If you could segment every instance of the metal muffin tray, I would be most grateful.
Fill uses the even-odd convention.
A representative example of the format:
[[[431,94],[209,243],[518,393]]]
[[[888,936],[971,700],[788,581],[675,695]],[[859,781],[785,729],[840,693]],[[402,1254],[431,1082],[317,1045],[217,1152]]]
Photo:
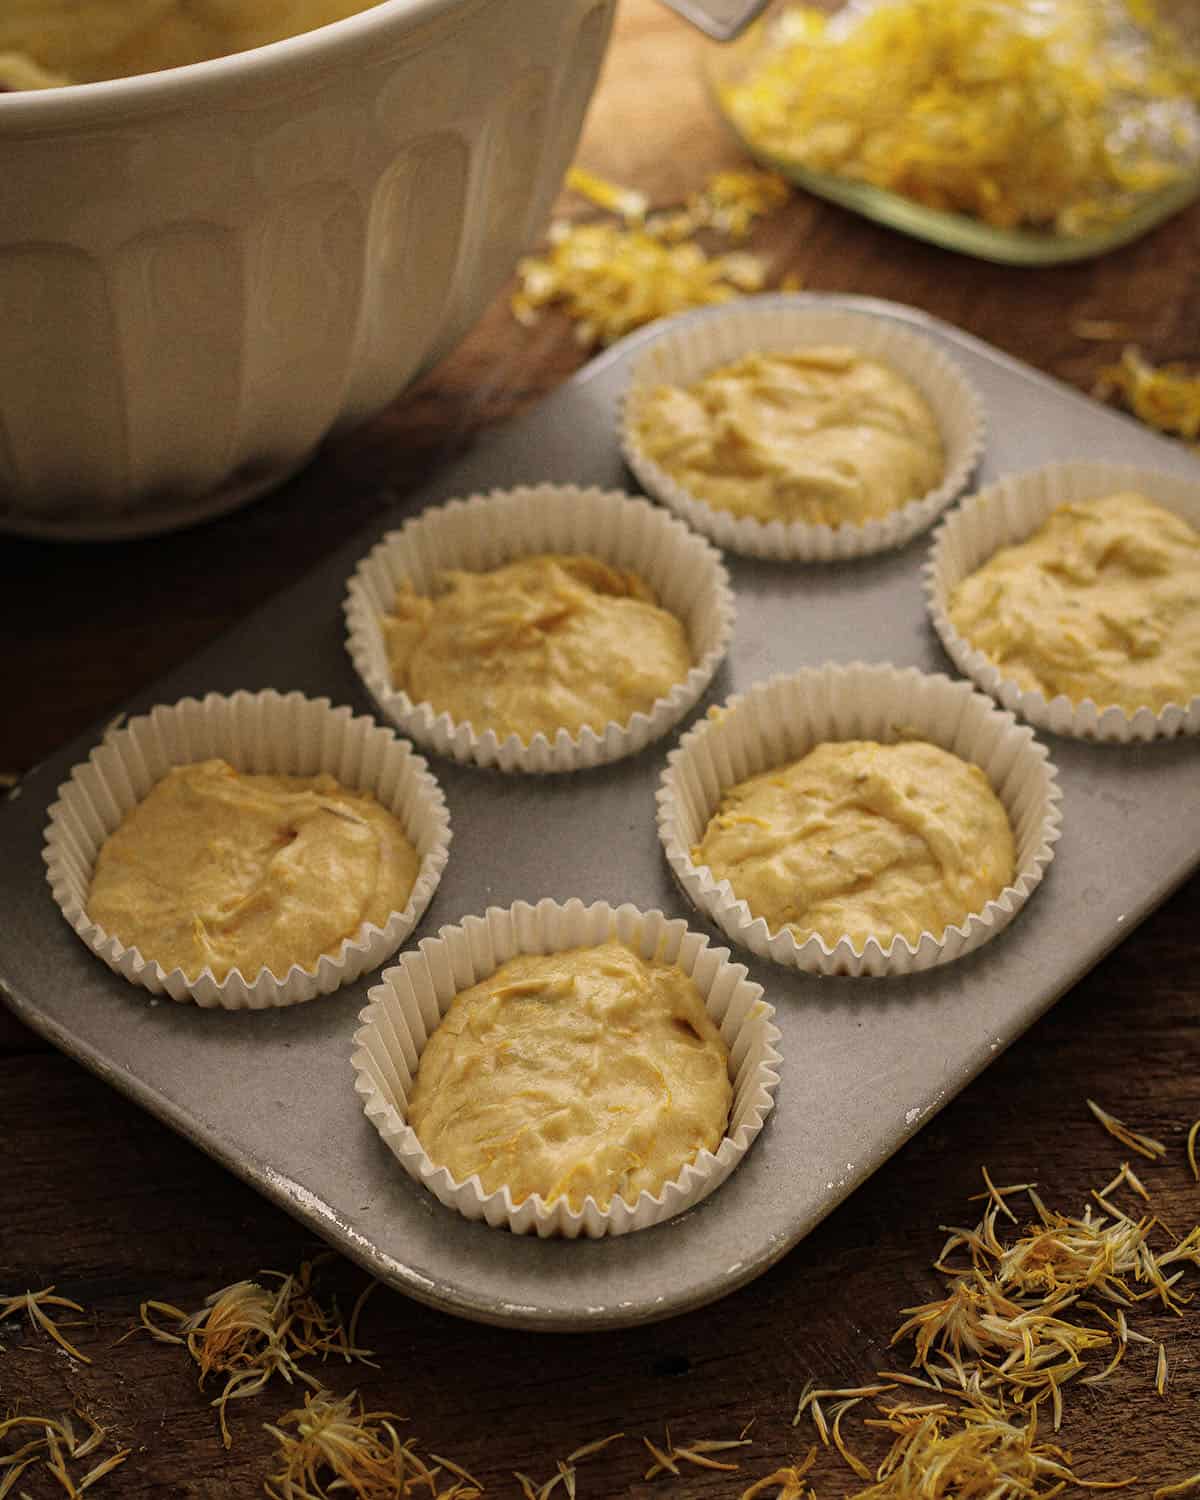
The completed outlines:
[[[56,788],[102,735],[99,725],[33,770],[0,815],[6,854],[0,873],[6,932],[0,975],[7,1002],[26,1023],[192,1141],[383,1281],[435,1307],[482,1321],[534,1329],[601,1329],[665,1318],[732,1292],[782,1256],[1172,891],[1200,859],[1200,743],[1184,739],[1121,747],[1046,737],[1063,786],[1063,836],[1046,880],[1006,932],[968,957],[927,973],[885,980],[816,978],[752,959],[747,966],[776,1008],[784,1063],[776,1108],[745,1160],[718,1192],[675,1220],[616,1239],[570,1242],[521,1237],[464,1220],[407,1178],[361,1110],[349,1063],[358,1014],[373,976],[308,1004],[270,1012],[223,1012],[154,999],[113,974],[84,948],[55,907],[42,873],[42,832]],[[370,711],[343,647],[342,601],[349,573],[388,525],[455,495],[541,480],[631,489],[614,436],[617,403],[643,332],[602,354],[528,416],[501,432],[212,646],[125,706],[131,712],[209,691],[296,689]],[[444,880],[413,940],[488,906],[549,896],[658,907],[723,941],[675,888],[656,836],[654,790],[677,732],[629,760],[596,770],[538,778],[430,762],[448,797],[454,837]],[[772,673],[827,661],[889,661],[953,674],[925,614],[920,571],[931,541],[927,533],[899,551],[835,565],[760,563],[727,556],[739,605],[733,648],[696,713]],[[959,361],[985,400],[989,438],[977,482],[1053,460],[1088,456],[1200,476],[1190,453],[947,325],[899,305],[859,297],[805,298],[897,320],[924,334]]]

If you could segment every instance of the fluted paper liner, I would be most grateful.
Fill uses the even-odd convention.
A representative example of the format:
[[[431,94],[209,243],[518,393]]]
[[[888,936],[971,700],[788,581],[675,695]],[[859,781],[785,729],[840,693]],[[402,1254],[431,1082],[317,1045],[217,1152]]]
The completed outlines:
[[[470,916],[405,952],[370,991],[352,1061],[365,1112],[406,1171],[444,1204],[469,1218],[522,1233],[571,1238],[616,1235],[653,1225],[683,1212],[714,1191],[739,1164],[772,1109],[781,1059],[775,1045],[780,1035],[760,986],[748,980],[746,968],[679,919],[668,919],[661,911],[548,899]],[[482,980],[518,953],[551,953],[613,940],[622,940],[643,957],[677,964],[694,980],[730,1052],[730,1073],[734,1092],[726,1134],[716,1153],[703,1151],[655,1195],[643,1191],[632,1205],[618,1196],[605,1211],[589,1196],[580,1210],[572,1209],[564,1197],[548,1205],[536,1194],[515,1205],[507,1187],[486,1194],[476,1174],[462,1182],[432,1162],[405,1119],[408,1097],[423,1048],[457,993]]]
[[[621,451],[643,488],[725,549],[767,559],[826,562],[868,555],[899,547],[927,528],[966,486],[982,454],[985,426],[983,404],[961,368],[926,338],[878,315],[820,307],[786,294],[747,299],[668,322],[634,363],[620,413]],[[930,403],[944,442],[944,473],[940,485],[881,518],[838,526],[779,520],[766,522],[720,509],[692,494],[645,453],[636,431],[646,398],[660,385],[690,386],[712,370],[753,352],[782,353],[819,345],[848,346],[905,376]]]
[[[895,975],[924,970],[963,956],[1005,929],[1042,879],[1060,834],[1060,791],[1055,767],[1033,733],[965,682],[893,666],[856,663],[776,676],[735,697],[691,729],[670,756],[658,790],[658,831],[671,869],[687,896],[736,943],[788,967],[828,975]],[[848,938],[831,947],[816,935],[800,943],[788,929],[774,931],[705,866],[695,864],[691,855],[726,789],[760,772],[794,761],[822,742],[865,738],[886,743],[923,738],[981,767],[1008,813],[1016,846],[1016,873],[1011,884],[982,910],[940,933],[925,932],[915,946],[899,935],[885,947],[871,937],[859,952]]]
[[[1076,702],[1061,694],[1048,701],[1042,693],[1022,688],[956,630],[948,615],[949,592],[965,577],[980,567],[999,549],[1028,539],[1059,505],[1099,498],[1121,491],[1135,490],[1200,528],[1200,482],[1129,466],[1079,462],[1054,464],[1006,478],[972,495],[939,527],[923,574],[929,615],[948,655],[959,669],[1004,706],[1038,727],[1065,736],[1124,743],[1200,733],[1200,694],[1183,704],[1170,704],[1157,713],[1148,705],[1131,714],[1121,706],[1096,704],[1091,698]]]
[[[173,705],[161,705],[110,733],[58,789],[58,799],[50,808],[43,855],[54,899],[81,940],[115,972],[153,993],[208,1007],[257,1009],[290,1005],[329,993],[385,961],[412,931],[432,899],[448,857],[450,826],[444,795],[422,759],[390,730],[327,700],[268,691],[185,699]],[[87,917],[86,904],[96,858],[105,840],[171,767],[221,757],[242,772],[311,776],[327,771],[347,788],[369,792],[398,818],[421,861],[406,908],[393,914],[382,929],[367,922],[333,954],[323,955],[312,969],[294,966],[282,977],[265,968],[252,977],[235,969],[221,982],[207,968],[190,981],[178,968],[168,972],[133,947],[127,947]]]
[[[420,744],[458,761],[522,772],[563,772],[604,764],[633,754],[664,734],[689,711],[707,687],[729,644],[735,611],[727,573],[716,550],[661,509],[621,492],[547,484],[463,498],[426,511],[383,539],[361,563],[349,584],[345,603],[350,659],[384,715]],[[502,739],[491,728],[481,731],[393,687],[380,618],[391,610],[402,579],[420,594],[431,590],[438,572],[449,568],[485,571],[527,555],[546,552],[589,554],[638,575],[652,588],[658,603],[683,622],[695,665],[648,713],[638,712],[626,723],[583,728],[576,736],[561,728],[553,742],[540,732],[527,744],[514,733]]]

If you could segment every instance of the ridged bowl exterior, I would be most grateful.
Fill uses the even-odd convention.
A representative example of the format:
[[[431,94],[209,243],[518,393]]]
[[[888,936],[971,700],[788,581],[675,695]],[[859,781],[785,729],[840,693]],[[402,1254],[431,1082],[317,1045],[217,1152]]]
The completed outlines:
[[[455,342],[489,302],[544,221],[573,152],[610,31],[614,0],[389,0],[357,17],[249,53],[133,79],[0,98],[0,527],[34,534],[92,536],[146,534],[229,509],[296,469],[325,436],[380,409]]]

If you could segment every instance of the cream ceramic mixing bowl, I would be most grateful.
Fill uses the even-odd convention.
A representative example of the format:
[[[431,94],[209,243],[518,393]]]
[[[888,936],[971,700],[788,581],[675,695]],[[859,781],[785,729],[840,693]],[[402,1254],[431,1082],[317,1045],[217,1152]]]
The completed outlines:
[[[83,538],[149,534],[229,510],[279,482],[301,465],[323,438],[378,411],[457,340],[483,309],[541,227],[573,152],[608,37],[615,0],[388,0],[358,15],[258,49],[162,72],[53,90],[0,94],[0,527],[28,534]]]

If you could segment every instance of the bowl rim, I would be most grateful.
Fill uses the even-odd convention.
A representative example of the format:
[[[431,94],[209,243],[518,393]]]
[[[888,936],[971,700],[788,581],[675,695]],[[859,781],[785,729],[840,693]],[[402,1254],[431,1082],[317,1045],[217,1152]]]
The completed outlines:
[[[272,42],[188,64],[122,77],[44,89],[0,91],[0,137],[9,130],[22,134],[34,133],[40,128],[68,128],[89,124],[108,115],[160,111],[197,101],[233,85],[240,90],[300,75],[307,64],[327,66],[370,51],[380,33],[406,30],[457,9],[466,11],[486,7],[490,0],[375,0],[360,12]]]

